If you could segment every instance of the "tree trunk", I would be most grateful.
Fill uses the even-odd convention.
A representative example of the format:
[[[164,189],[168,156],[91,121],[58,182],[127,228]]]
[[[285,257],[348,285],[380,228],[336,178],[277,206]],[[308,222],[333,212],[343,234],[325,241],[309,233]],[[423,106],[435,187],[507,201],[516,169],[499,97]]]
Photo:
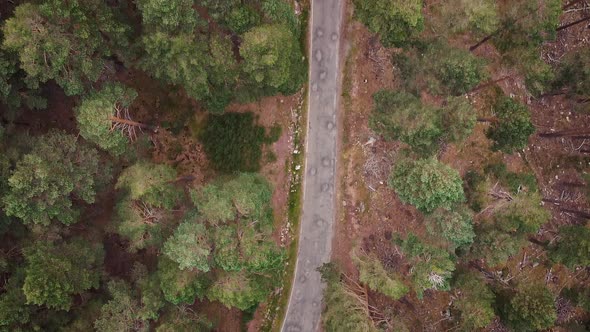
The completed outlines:
[[[555,91],[553,92],[548,92],[540,95],[539,98],[541,98],[551,96],[565,95],[567,93],[564,91]]]
[[[119,118],[114,116],[110,116],[110,120],[114,122],[128,125],[133,126],[140,128],[149,130],[153,132],[157,132],[158,128],[157,126],[153,126],[130,120]]]
[[[562,202],[558,200],[547,198],[543,198],[542,201],[544,202],[551,203],[556,205],[560,205]]]
[[[583,129],[575,129],[567,130],[552,132],[538,133],[539,137],[545,138],[566,137],[577,138],[586,139],[590,138],[590,129],[585,128]]]
[[[498,119],[494,117],[479,117],[475,120],[477,120],[477,122],[489,123],[493,123],[498,122]]]
[[[529,236],[528,241],[534,244],[536,244],[542,247],[546,247],[547,243],[544,242],[536,239],[537,238],[531,237],[530,238]]]
[[[590,20],[590,16],[583,18],[575,21],[573,22],[557,28],[556,31],[561,31],[569,28],[576,25],[584,22]]]
[[[541,201],[551,203],[556,205],[559,206],[560,211],[573,214],[579,218],[590,219],[590,213],[588,212],[570,208],[564,207],[561,206],[567,204],[568,203],[561,201],[553,199],[545,198],[544,197]]]
[[[573,209],[563,208],[560,210],[567,213],[571,213],[575,215],[580,218],[589,219],[590,219],[590,213],[585,211],[575,210]]]
[[[472,52],[487,42],[496,35],[503,31],[505,28],[503,27],[482,39],[476,44],[470,47],[469,50]],[[583,22],[590,19],[590,17],[588,17],[576,21],[561,27],[557,27],[556,31],[559,31],[564,30],[570,27]],[[566,9],[574,5],[583,1],[585,0],[575,0],[561,8]],[[525,16],[526,17],[527,17],[532,14],[532,12]],[[539,7],[535,10],[537,11],[541,8]],[[521,17],[519,20],[524,18],[525,17]]]
[[[487,36],[481,40],[476,44],[470,47],[469,50],[471,52],[475,51],[478,48],[482,45],[489,41],[492,38],[503,30],[504,29],[500,29],[491,34]]]
[[[562,182],[559,182],[558,185],[568,187],[578,188],[585,187],[586,185],[585,183],[579,182],[573,182],[566,181]]]

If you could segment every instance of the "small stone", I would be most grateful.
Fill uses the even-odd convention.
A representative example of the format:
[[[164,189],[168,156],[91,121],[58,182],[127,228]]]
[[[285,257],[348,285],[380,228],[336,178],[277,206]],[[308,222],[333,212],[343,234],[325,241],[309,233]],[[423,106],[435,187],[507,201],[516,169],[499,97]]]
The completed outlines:
[[[295,170],[300,170],[301,166],[300,165],[296,165],[295,168]]]
[[[323,80],[326,78],[327,74],[327,72],[323,70],[320,72],[320,79]]]
[[[338,39],[338,35],[337,33],[333,33],[331,36],[332,41],[336,41]]]

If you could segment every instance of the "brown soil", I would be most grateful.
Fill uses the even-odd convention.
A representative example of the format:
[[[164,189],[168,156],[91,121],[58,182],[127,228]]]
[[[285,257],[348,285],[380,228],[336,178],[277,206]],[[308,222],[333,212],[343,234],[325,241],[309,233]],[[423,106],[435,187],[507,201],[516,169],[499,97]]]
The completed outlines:
[[[397,234],[403,236],[409,232],[425,234],[422,215],[411,206],[403,204],[392,190],[387,187],[387,177],[402,144],[383,140],[368,128],[368,119],[372,106],[372,94],[381,89],[395,89],[399,87],[390,59],[391,50],[384,49],[372,34],[358,22],[352,20],[349,12],[349,22],[345,38],[348,42],[348,57],[344,73],[342,106],[344,117],[344,132],[340,170],[342,182],[338,205],[340,212],[333,244],[333,260],[338,263],[346,274],[355,277],[358,273],[349,255],[355,245],[377,254],[386,268],[406,275],[409,268],[390,240]],[[463,175],[470,169],[481,170],[493,160],[502,160],[512,172],[534,171],[544,197],[566,201],[565,205],[577,210],[588,210],[588,202],[581,188],[563,187],[562,182],[582,182],[580,172],[587,170],[590,163],[589,156],[578,152],[581,147],[588,147],[590,140],[550,139],[532,136],[524,153],[504,155],[490,151],[491,142],[485,137],[486,123],[478,123],[472,135],[463,144],[442,146],[439,159],[455,168]],[[516,72],[501,65],[499,56],[490,43],[479,48],[476,54],[490,60],[491,81],[508,76],[513,77],[468,95],[481,117],[490,116],[489,107],[499,92],[518,98],[530,107],[533,122],[539,132],[555,129],[587,128],[590,124],[590,115],[571,112],[571,103],[563,96],[544,97],[536,100],[525,90],[524,80]],[[411,331],[442,331],[454,328],[447,316],[452,294],[447,292],[427,291],[422,302],[411,293],[397,302],[375,293],[370,294],[370,303],[384,313],[391,313],[406,324]],[[573,276],[563,267],[556,266],[550,269],[546,265],[534,263],[545,256],[543,250],[535,245],[531,245],[506,264],[509,273],[516,276],[514,280],[528,279],[547,283],[557,294],[562,287],[588,281],[588,272]],[[587,26],[583,24],[559,33],[558,41],[545,45],[543,55],[545,59],[561,57],[566,51],[578,47],[588,47],[589,42]],[[553,217],[536,236],[541,241],[554,240],[557,226],[583,222],[578,218],[560,211],[557,206],[548,206]],[[581,318],[580,313],[560,297],[558,303],[560,322],[570,321]],[[470,38],[462,37],[450,42],[459,47],[467,48],[474,42]],[[506,330],[497,319],[485,330],[490,331]],[[423,101],[438,104],[441,99],[424,94]],[[564,15],[563,23],[574,21],[579,12]]]

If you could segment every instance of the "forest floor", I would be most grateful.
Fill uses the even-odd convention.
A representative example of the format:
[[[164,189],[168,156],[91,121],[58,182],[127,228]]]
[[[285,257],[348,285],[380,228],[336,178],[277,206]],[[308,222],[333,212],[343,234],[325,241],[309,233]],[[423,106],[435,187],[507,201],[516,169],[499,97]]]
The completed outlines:
[[[343,83],[344,133],[340,166],[341,190],[337,200],[339,213],[333,244],[333,258],[347,275],[358,279],[358,272],[350,257],[351,250],[358,246],[377,255],[388,269],[407,275],[409,268],[391,241],[394,234],[404,235],[410,232],[420,235],[426,231],[422,221],[423,217],[414,207],[402,203],[393,190],[387,186],[388,177],[397,153],[402,147],[401,143],[385,141],[369,129],[368,121],[372,106],[372,95],[382,89],[399,89],[401,83],[396,76],[391,57],[395,50],[383,48],[377,37],[373,35],[361,24],[353,19],[349,11],[345,40],[349,43]],[[577,174],[590,166],[590,155],[582,152],[590,144],[590,140],[553,139],[541,138],[536,134],[546,131],[590,127],[590,114],[572,112],[572,105],[562,96],[548,96],[536,99],[526,93],[522,77],[499,65],[499,56],[491,46],[483,46],[476,52],[490,61],[491,81],[506,76],[513,77],[488,88],[480,90],[469,95],[479,112],[478,116],[484,116],[499,89],[505,94],[518,98],[529,106],[537,133],[532,135],[524,152],[505,156],[490,151],[490,142],[484,135],[487,124],[478,123],[469,139],[459,146],[452,145],[442,146],[439,159],[455,168],[463,175],[470,169],[481,170],[490,163],[499,162],[506,164],[509,172],[531,171],[535,174],[543,197],[563,201],[562,205],[573,210],[589,210],[583,188],[563,187],[565,182],[585,183]],[[391,317],[401,318],[411,331],[443,331],[454,327],[447,314],[452,298],[449,292],[428,291],[421,301],[412,292],[397,302],[370,291],[369,302]],[[556,291],[573,281],[559,268],[549,270],[535,259],[542,251],[533,244],[509,260],[507,273],[517,278],[527,272],[527,278],[537,278]],[[557,41],[545,45],[544,58],[557,60],[566,52],[576,47],[588,47],[590,41],[587,26],[583,24],[559,33]],[[535,237],[539,240],[549,241],[555,238],[555,230],[561,225],[582,222],[578,217],[553,204],[545,204],[552,211],[552,218]],[[581,315],[564,299],[558,298],[558,323],[566,322]],[[467,49],[472,40],[456,40],[450,43]],[[505,331],[497,319],[486,331]],[[423,94],[423,100],[436,104],[442,102],[435,97]],[[564,14],[563,23],[571,22],[578,18],[575,14]]]

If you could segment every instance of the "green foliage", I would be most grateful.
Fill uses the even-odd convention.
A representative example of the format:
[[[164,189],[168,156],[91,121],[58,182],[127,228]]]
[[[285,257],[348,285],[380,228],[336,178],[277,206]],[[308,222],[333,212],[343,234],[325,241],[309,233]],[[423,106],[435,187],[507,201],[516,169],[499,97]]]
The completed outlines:
[[[470,102],[469,99],[461,97],[456,97],[454,98],[449,98],[446,105],[442,110],[442,125],[444,129],[444,133],[443,135],[448,142],[460,143],[468,138],[476,124],[477,114]]]
[[[177,174],[175,169],[168,165],[162,164],[155,164],[150,162],[140,161],[124,170],[119,177],[116,185],[116,189],[121,189],[128,190],[130,198],[134,200],[140,200],[148,204],[158,207],[169,209],[173,208],[182,194],[179,189],[175,187],[174,182],[176,179]]]
[[[537,181],[533,173],[517,173],[508,171],[505,163],[501,161],[499,162],[490,164],[485,167],[484,170],[487,174],[492,174],[500,184],[508,189],[512,194],[518,194],[521,192],[529,192],[533,193],[538,191]]]
[[[578,102],[577,107],[579,108],[585,105],[588,110],[588,99],[590,99],[590,49],[583,47],[567,54],[560,63],[556,77],[553,83],[554,88],[565,89],[569,95],[576,98]]]
[[[212,301],[217,300],[227,306],[233,306],[243,310],[249,309],[266,298],[278,280],[283,268],[284,251],[279,249],[271,238],[273,221],[270,203],[272,192],[269,184],[263,177],[257,174],[242,173],[236,177],[206,186],[199,191],[192,191],[191,196],[201,215],[209,226],[208,231],[203,228],[198,232],[210,232],[211,238],[206,240],[215,244],[212,250],[215,265],[224,271],[207,292],[207,297]],[[199,250],[189,249],[186,258],[199,259],[204,265],[208,255],[194,255],[203,248],[198,244]],[[186,235],[192,232],[183,230],[178,232]]]
[[[82,200],[87,203],[93,203],[95,198],[97,184],[110,177],[101,173],[109,170],[101,169],[96,150],[84,146],[78,143],[76,137],[57,131],[53,131],[37,138],[30,153],[24,155],[8,180],[9,191],[4,197],[4,206],[6,215],[18,217],[26,224],[30,223],[48,225],[54,218],[67,225],[77,222],[79,211],[73,205],[74,200]]]
[[[197,41],[193,35],[187,33],[172,35],[161,32],[155,32],[144,35],[142,42],[145,53],[138,66],[156,78],[170,84],[182,86],[188,95],[195,99],[200,100],[208,96],[210,92],[206,67],[210,59],[207,53],[207,48],[205,43]]]
[[[82,239],[76,239],[69,242],[57,245],[43,242],[36,242],[33,246],[26,249],[24,253],[27,264],[25,270],[25,276],[23,290],[28,303],[40,305],[62,310],[69,310],[72,304],[72,296],[87,290],[98,287],[104,256],[102,245],[90,245]]]
[[[502,6],[500,11],[501,25],[500,33],[495,36],[494,43],[501,52],[511,51],[517,48],[534,48],[541,45],[544,41],[553,40],[556,36],[556,29],[559,24],[559,20],[562,10],[562,2],[559,0],[518,0],[511,2],[510,6]]]
[[[270,93],[280,92],[284,94],[292,94],[298,90],[306,77],[303,55],[296,36],[291,32],[287,26],[280,24],[258,26],[250,30],[243,35],[243,41],[240,50],[240,54],[243,58],[242,69],[250,85],[249,88],[268,89]]]
[[[366,304],[359,301],[359,297],[354,295],[353,291],[349,290],[347,285],[340,280],[340,271],[331,263],[326,263],[319,269],[323,282],[327,283],[324,293],[325,308],[322,314],[322,320],[325,331],[329,332],[352,331],[359,331],[376,332],[377,330],[366,309]]]
[[[401,250],[407,257],[406,257],[412,266],[412,283],[415,291],[419,299],[423,299],[423,292],[430,289],[446,291],[450,290],[450,280],[455,269],[455,263],[454,258],[449,252],[437,247],[426,244],[413,234],[411,232],[406,239],[395,239],[395,242],[399,245]]]
[[[362,0],[354,0],[355,11],[355,15],[357,19],[367,26],[370,31],[379,35],[384,46],[389,47],[393,46],[398,47],[402,46],[424,29],[424,18],[422,14],[423,0],[378,0],[374,1]]]
[[[236,8],[241,5],[241,0],[201,0],[199,5],[203,6],[208,9],[208,14],[215,20],[219,22],[223,20],[224,18],[228,16],[232,9]]]
[[[482,278],[477,274],[472,272],[468,272],[459,276],[456,281],[455,285],[460,295],[453,303],[454,307],[460,312],[460,325],[463,331],[472,331],[483,328],[492,322],[495,316],[494,307],[495,295],[488,287]]]
[[[160,286],[166,300],[176,305],[182,303],[192,304],[195,301],[196,297],[202,298],[209,282],[201,272],[189,270],[181,270],[178,264],[164,256],[159,259],[158,266],[158,277],[160,281]]]
[[[549,220],[550,214],[542,207],[540,194],[534,192],[530,193],[522,192],[519,194],[515,195],[508,205],[494,214],[493,220],[480,223],[476,230],[476,240],[471,249],[471,259],[478,259],[483,258],[489,266],[497,266],[505,263],[509,257],[518,253],[520,249],[526,246],[527,242],[526,238],[529,234],[537,232],[542,225]]]
[[[272,213],[270,202],[272,193],[269,183],[260,175],[249,173],[243,173],[225,182],[211,184],[198,191],[191,192],[191,196],[201,215],[211,225],[215,225],[212,231],[212,240],[215,245],[213,257],[218,266],[227,271],[239,271],[244,269],[254,272],[276,272],[281,269],[284,258],[284,252],[278,249],[271,239],[272,227]]]
[[[60,330],[60,332],[69,332],[90,331],[94,330],[94,323],[100,316],[103,303],[101,300],[96,299],[92,299],[87,303],[83,306],[78,306],[73,308],[72,312],[74,319],[69,322],[64,326]]]
[[[526,106],[508,97],[503,97],[498,99],[494,107],[494,112],[497,119],[487,131],[486,136],[494,141],[493,149],[502,151],[506,153],[511,153],[516,150],[525,148],[528,143],[528,137],[536,131],[531,122],[530,114]]]
[[[7,102],[12,90],[11,80],[14,75],[18,70],[16,61],[9,53],[2,50],[0,50],[0,99],[3,103]]]
[[[379,292],[395,300],[399,299],[408,293],[409,289],[400,279],[400,277],[391,272],[387,271],[382,264],[378,257],[361,252],[359,255],[353,252],[352,257],[359,271],[359,280],[373,291]]]
[[[124,190],[123,196],[116,207],[117,217],[115,225],[117,233],[130,240],[129,250],[133,252],[154,245],[160,245],[163,240],[163,231],[167,221],[172,218],[171,209],[175,207],[183,195],[182,191],[175,186],[176,170],[168,165],[141,161],[123,170],[119,178],[115,188]]]
[[[140,201],[133,200],[128,197],[122,197],[115,207],[117,217],[114,221],[116,232],[120,235],[129,240],[129,251],[132,252],[152,246],[158,246],[163,242],[162,233],[162,225],[169,217],[168,213],[164,210],[152,207]]]
[[[300,37],[301,29],[298,17],[296,15],[291,3],[289,1],[281,0],[263,0],[261,4],[261,8],[264,15],[274,23],[286,24],[295,37]]]
[[[397,193],[402,201],[411,204],[424,213],[430,213],[440,207],[450,209],[454,203],[465,201],[462,185],[462,181],[457,171],[433,158],[428,159],[414,160],[401,160],[394,167],[389,179],[389,184]]]
[[[119,83],[108,83],[99,91],[95,91],[84,97],[80,105],[77,109],[77,119],[80,130],[80,135],[89,141],[93,142],[103,149],[107,150],[117,156],[125,152],[128,141],[121,131],[113,130],[111,117],[117,116],[118,111],[123,111],[128,108],[137,95],[135,91]]]
[[[278,272],[283,266],[284,252],[278,249],[272,240],[268,238],[271,235],[262,233],[255,228],[252,220],[247,220],[243,219],[236,225],[218,226],[213,236],[214,242],[216,245],[214,253],[214,260],[218,266],[227,271],[237,271],[246,270],[254,272]]]
[[[233,98],[234,90],[238,80],[239,70],[232,48],[232,43],[229,38],[215,37],[211,37],[209,41],[209,51],[211,55],[208,65],[208,74],[209,84],[213,87],[210,91],[210,95],[204,100],[208,111],[212,113],[222,113]]]
[[[476,227],[476,237],[471,249],[471,257],[474,259],[484,259],[487,265],[493,267],[503,264],[512,256],[518,253],[521,249],[527,245],[527,241],[522,236],[518,236],[499,230],[493,223],[485,222]]]
[[[421,44],[393,56],[393,61],[405,83],[406,89],[417,95],[423,90],[428,90],[431,94],[444,95],[461,95],[473,89],[483,80],[487,78],[486,61],[473,55],[469,51],[454,47],[444,42],[436,40],[426,40]]]
[[[87,82],[96,82],[105,68],[105,58],[111,55],[114,47],[123,50],[127,44],[126,27],[115,21],[113,14],[102,0],[78,0],[72,1],[50,0],[38,5],[27,3],[21,5],[16,8],[13,16],[6,21],[3,30],[5,36],[3,47],[18,54],[21,68],[26,72],[28,85],[34,89],[41,83],[54,79],[63,88],[67,95],[82,94]]]
[[[128,284],[120,280],[116,280],[108,282],[108,288],[111,298],[107,303],[102,306],[100,317],[95,321],[94,326],[97,332],[102,332],[121,331],[121,332],[144,331],[148,331],[149,323],[144,319],[137,315],[137,311],[141,309],[141,304],[138,299],[134,296],[133,291]]]
[[[142,264],[136,262],[134,266],[133,265],[132,275],[134,283],[134,296],[140,300],[141,308],[136,311],[136,315],[143,320],[158,319],[159,315],[159,311],[165,304],[163,294],[160,288],[160,281],[157,273],[149,273],[146,267]]]
[[[452,1],[442,1],[435,6],[437,12],[433,19],[439,18],[442,20],[440,24],[442,28],[454,34],[469,32],[479,37],[493,33],[498,28],[500,23],[498,13],[498,4],[493,0],[456,0]]]
[[[164,245],[163,253],[178,264],[180,269],[190,269],[195,268],[203,272],[208,272],[210,269],[208,259],[211,249],[211,243],[208,231],[203,224],[188,221],[181,223],[175,231],[173,236],[168,239]]]
[[[430,83],[430,90],[436,93],[443,94],[460,95],[466,93],[478,85],[486,76],[484,70],[486,62],[482,59],[475,56],[469,51],[449,46],[450,45],[439,43],[434,43],[429,49],[424,57],[425,71],[433,73],[432,74],[436,81]]]
[[[451,244],[451,249],[468,247],[473,242],[475,235],[473,228],[473,212],[462,205],[460,205],[449,210],[442,208],[435,210],[431,216],[427,217],[427,228],[430,234],[434,236],[440,236]]]
[[[240,173],[239,175],[224,182],[210,184],[199,191],[191,191],[191,198],[205,219],[210,223],[214,224],[221,223],[233,220],[238,215],[256,220],[263,224],[269,223],[268,216],[272,191],[270,185],[265,178],[260,175],[253,173]]]
[[[171,33],[180,31],[190,33],[195,29],[197,21],[197,13],[193,10],[194,0],[139,0],[135,3],[141,12],[143,25],[149,29],[153,29]]]
[[[260,161],[262,154],[262,145],[265,139],[265,133],[264,128],[255,124],[254,114],[249,113],[228,113],[218,116],[213,115],[209,117],[207,125],[200,138],[204,146],[204,149],[213,167],[218,170],[223,172],[244,171],[257,171],[260,166]]]
[[[511,327],[518,331],[534,331],[543,330],[552,327],[557,319],[557,315],[553,296],[549,290],[545,285],[527,285],[529,286],[519,287],[517,292],[506,306],[504,315]]]
[[[543,224],[550,220],[551,215],[542,205],[542,199],[540,195],[535,193],[531,194],[525,194],[523,193],[515,196],[508,206],[494,215],[495,223],[504,231],[512,234],[525,235],[537,232]]]
[[[374,105],[369,122],[370,127],[379,134],[384,136],[387,140],[397,139],[411,146],[413,150],[423,155],[432,154],[438,147],[438,140],[442,134],[440,126],[440,114],[435,108],[421,103],[420,99],[408,93],[402,92],[396,92],[385,90],[381,90],[373,95]]]
[[[228,307],[235,307],[241,310],[246,310],[255,306],[259,303],[265,300],[272,290],[272,286],[276,281],[264,276],[256,274],[249,274],[243,271],[237,272],[226,272],[218,277],[207,291],[207,298],[212,301],[218,301]]]
[[[27,305],[27,300],[22,288],[25,276],[23,269],[18,269],[10,278],[4,286],[4,293],[0,295],[0,331],[18,331],[21,327],[30,322],[31,318],[34,313],[32,306]]]
[[[189,308],[183,307],[175,307],[162,316],[160,320],[160,324],[156,328],[156,332],[200,332],[211,331],[214,325],[205,317],[198,315]]]
[[[231,10],[229,14],[225,20],[227,25],[231,30],[237,34],[242,34],[246,32],[255,26],[259,24],[261,18],[259,14],[251,7],[247,5],[242,5]]]
[[[502,58],[506,66],[514,68],[520,72],[524,76],[526,85],[528,90],[533,96],[538,97],[549,89],[552,81],[554,80],[555,76],[553,67],[549,64],[545,62],[541,56],[541,48],[517,48],[507,51]]]
[[[590,266],[590,228],[583,226],[564,226],[559,229],[560,238],[557,243],[550,248],[550,256],[553,261],[563,264],[572,270],[579,266]]]
[[[47,106],[47,100],[39,95],[39,89],[28,89],[23,79],[23,73],[18,66],[18,57],[12,52],[6,52],[0,48],[0,104],[6,105],[8,109],[3,112],[3,119],[14,121],[18,115],[21,107],[25,107],[31,109],[45,109]]]

